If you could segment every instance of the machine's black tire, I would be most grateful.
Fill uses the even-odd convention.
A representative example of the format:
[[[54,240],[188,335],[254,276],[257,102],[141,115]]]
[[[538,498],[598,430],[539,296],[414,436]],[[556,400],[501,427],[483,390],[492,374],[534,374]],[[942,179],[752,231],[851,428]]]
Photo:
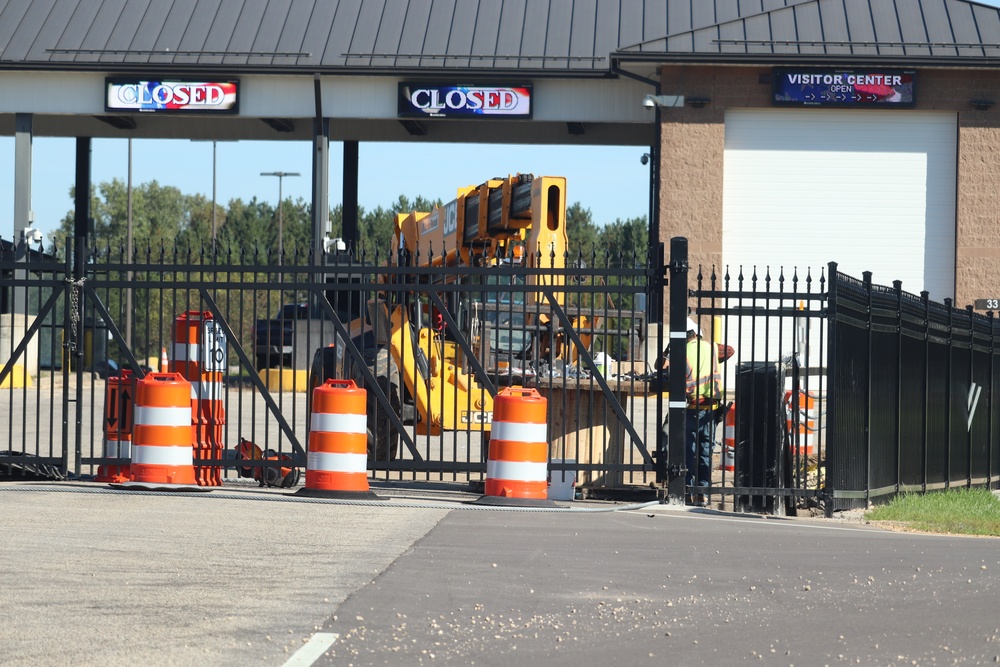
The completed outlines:
[[[375,391],[369,391],[367,397],[368,427],[367,431],[368,439],[368,453],[369,461],[394,461],[398,457],[399,445],[399,434],[393,424],[391,417],[379,401]],[[399,388],[392,384],[387,377],[377,377],[378,386],[387,397],[394,412],[398,417],[400,413],[399,396]]]

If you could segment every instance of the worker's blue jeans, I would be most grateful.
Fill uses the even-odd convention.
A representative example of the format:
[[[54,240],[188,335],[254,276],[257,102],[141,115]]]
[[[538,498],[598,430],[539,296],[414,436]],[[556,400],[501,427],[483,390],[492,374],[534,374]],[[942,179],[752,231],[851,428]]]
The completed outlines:
[[[713,436],[714,416],[712,409],[686,409],[686,461],[687,471],[686,484],[691,487],[698,486],[706,487],[711,485],[711,457]]]

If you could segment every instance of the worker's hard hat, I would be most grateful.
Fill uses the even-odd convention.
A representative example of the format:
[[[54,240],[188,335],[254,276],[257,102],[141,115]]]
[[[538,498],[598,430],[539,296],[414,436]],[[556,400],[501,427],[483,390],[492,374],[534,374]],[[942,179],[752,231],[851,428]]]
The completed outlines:
[[[701,329],[694,320],[689,317],[687,319],[686,330],[690,332],[690,331],[694,331],[698,337],[702,335]]]

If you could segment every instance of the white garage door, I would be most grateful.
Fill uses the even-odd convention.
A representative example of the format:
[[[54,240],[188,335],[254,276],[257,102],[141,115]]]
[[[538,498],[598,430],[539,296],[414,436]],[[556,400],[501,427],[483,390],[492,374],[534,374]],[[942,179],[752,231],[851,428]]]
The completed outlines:
[[[926,288],[934,301],[954,296],[956,134],[957,118],[954,113],[889,111],[800,109],[794,110],[735,110],[726,112],[723,223],[723,259],[734,278],[740,265],[748,278],[752,267],[770,266],[775,279],[780,266],[789,279],[791,266],[798,267],[800,279],[810,266],[814,280],[829,261],[837,261],[839,270],[859,278],[864,270],[873,271],[873,283],[888,285],[901,279],[904,291],[918,293]]]

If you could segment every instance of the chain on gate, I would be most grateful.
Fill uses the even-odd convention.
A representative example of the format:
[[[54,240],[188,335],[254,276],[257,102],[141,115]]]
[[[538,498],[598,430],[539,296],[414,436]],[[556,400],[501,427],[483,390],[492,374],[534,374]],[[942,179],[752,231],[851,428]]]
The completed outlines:
[[[62,346],[71,354],[77,351],[78,328],[80,321],[80,312],[79,305],[80,297],[86,278],[81,278],[77,280],[67,278],[65,281],[69,290],[70,306],[70,321],[71,335],[68,341]]]

